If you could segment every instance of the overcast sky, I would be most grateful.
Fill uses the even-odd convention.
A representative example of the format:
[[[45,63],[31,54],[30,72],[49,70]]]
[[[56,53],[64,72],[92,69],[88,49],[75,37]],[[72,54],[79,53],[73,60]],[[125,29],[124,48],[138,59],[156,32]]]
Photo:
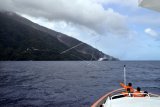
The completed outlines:
[[[113,56],[118,58],[122,60],[160,60],[160,13],[154,11],[139,7],[138,4],[138,0],[0,0],[0,10],[6,10],[13,11],[37,23],[52,29],[69,35],[91,45],[96,48],[105,53]]]

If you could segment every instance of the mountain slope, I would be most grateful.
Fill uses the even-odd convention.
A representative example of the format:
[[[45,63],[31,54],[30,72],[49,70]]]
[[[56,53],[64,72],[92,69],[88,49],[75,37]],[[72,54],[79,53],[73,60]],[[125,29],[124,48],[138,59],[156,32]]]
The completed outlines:
[[[117,59],[107,55],[88,45],[80,41],[68,36],[58,32],[49,29],[41,26],[30,21],[14,13],[10,12],[2,12],[1,10],[0,15],[0,60],[92,60],[97,60],[102,57],[106,57],[107,60],[117,60]],[[65,53],[61,54],[64,51],[80,43],[83,44]]]

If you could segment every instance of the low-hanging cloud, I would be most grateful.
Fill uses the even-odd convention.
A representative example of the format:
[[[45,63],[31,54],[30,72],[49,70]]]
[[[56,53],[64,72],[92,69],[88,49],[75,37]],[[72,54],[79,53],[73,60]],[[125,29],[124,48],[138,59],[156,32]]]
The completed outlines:
[[[122,15],[110,8],[106,9],[103,8],[102,4],[97,2],[97,0],[1,0],[0,3],[0,9],[3,10],[7,10],[17,12],[21,14],[26,14],[35,17],[42,17],[52,21],[63,21],[87,27],[88,28],[95,31],[100,34],[105,33],[111,33],[119,35],[123,35],[128,33],[128,29],[125,21],[126,19],[126,17]]]

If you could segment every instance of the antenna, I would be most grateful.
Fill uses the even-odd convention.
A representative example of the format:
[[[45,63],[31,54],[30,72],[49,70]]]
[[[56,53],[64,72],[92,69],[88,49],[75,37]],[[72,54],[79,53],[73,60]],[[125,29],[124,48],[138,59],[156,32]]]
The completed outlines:
[[[126,67],[125,69],[126,65],[124,65],[124,83],[126,86]]]

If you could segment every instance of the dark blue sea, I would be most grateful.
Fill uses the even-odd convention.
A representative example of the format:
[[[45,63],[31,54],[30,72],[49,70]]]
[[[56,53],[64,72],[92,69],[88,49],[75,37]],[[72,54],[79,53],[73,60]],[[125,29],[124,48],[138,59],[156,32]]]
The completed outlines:
[[[93,102],[106,93],[115,89],[120,88],[119,82],[123,82],[123,65],[126,65],[127,78],[127,82],[132,82],[134,87],[141,86],[142,90],[146,90],[153,93],[160,94],[160,61],[139,61],[141,62],[133,61],[114,61],[108,62],[104,61],[102,62],[94,61],[96,62],[76,61],[17,61],[9,61],[3,62],[3,60],[0,64],[0,107],[89,107]]]

